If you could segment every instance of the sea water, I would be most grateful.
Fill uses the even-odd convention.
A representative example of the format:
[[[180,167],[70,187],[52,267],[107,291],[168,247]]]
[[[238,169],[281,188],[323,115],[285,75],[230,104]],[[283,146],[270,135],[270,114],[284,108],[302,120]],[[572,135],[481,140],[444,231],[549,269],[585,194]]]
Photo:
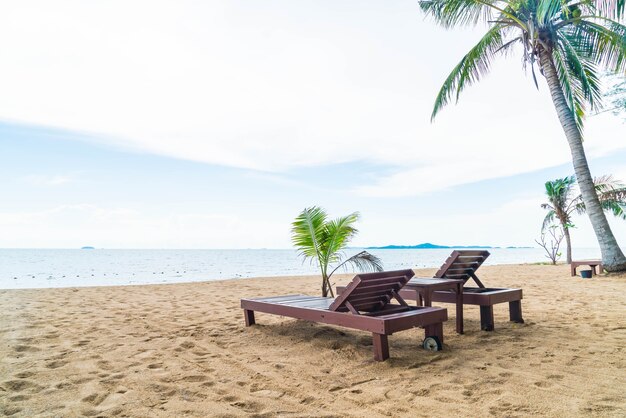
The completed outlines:
[[[169,283],[265,277],[320,274],[315,263],[304,262],[295,250],[252,249],[248,250],[118,250],[98,249],[91,250],[59,249],[0,249],[0,289],[127,285]],[[452,249],[379,249],[368,251],[380,257],[386,270],[409,268],[428,268],[441,266]],[[487,249],[491,254],[484,265],[530,263],[548,261],[544,254],[544,250],[539,248]],[[573,249],[575,259],[600,258],[599,249]],[[354,248],[346,250],[347,257],[363,249]],[[353,272],[349,269],[340,272]]]

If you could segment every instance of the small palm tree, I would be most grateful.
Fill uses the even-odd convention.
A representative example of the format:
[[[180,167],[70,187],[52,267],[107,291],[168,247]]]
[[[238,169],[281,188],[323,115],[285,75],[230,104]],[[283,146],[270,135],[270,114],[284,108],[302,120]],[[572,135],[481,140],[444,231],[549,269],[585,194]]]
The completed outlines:
[[[603,68],[614,74],[626,74],[626,27],[620,22],[626,11],[626,0],[420,0],[419,5],[424,12],[446,28],[484,24],[488,26],[486,33],[462,59],[446,79],[436,99],[432,117],[451,101],[456,100],[465,88],[478,81],[490,71],[494,58],[507,55],[517,46],[521,47],[524,67],[529,67],[537,87],[535,66],[545,79],[557,114],[570,148],[575,173],[588,214],[600,247],[605,268],[609,271],[626,271],[626,259],[611,230],[595,190],[582,142],[583,121],[588,110],[594,112],[603,104],[599,78]]]
[[[322,208],[317,207],[305,208],[292,224],[292,241],[294,245],[305,259],[315,260],[320,268],[322,276],[322,296],[334,296],[330,281],[330,277],[341,267],[351,265],[361,271],[382,271],[382,264],[379,258],[365,251],[360,252],[346,259],[342,252],[346,247],[348,243],[359,231],[353,225],[358,221],[360,216],[358,212],[329,221],[327,214]],[[330,271],[332,263],[338,264]]]
[[[574,176],[545,182],[545,190],[549,203],[541,204],[542,208],[548,210],[543,222],[542,231],[546,231],[557,219],[561,226],[566,240],[566,256],[568,265],[572,262],[572,257],[570,229],[574,227],[572,220],[573,213],[583,214],[587,211],[581,194],[576,194],[576,180]],[[608,175],[594,179],[594,186],[602,208],[617,217],[626,220],[626,187],[618,181],[614,180],[612,176]]]

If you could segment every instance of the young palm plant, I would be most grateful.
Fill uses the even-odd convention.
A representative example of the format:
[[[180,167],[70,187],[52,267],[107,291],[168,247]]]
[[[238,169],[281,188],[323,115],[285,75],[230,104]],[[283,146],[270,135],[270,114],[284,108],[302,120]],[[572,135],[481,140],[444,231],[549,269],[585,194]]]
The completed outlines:
[[[626,0],[420,0],[419,4],[422,10],[446,28],[484,23],[489,27],[484,36],[462,59],[445,81],[436,99],[432,118],[451,100],[457,100],[462,90],[482,78],[490,69],[494,58],[509,53],[515,46],[521,46],[524,65],[530,67],[536,85],[535,65],[546,81],[559,119],[570,147],[575,173],[587,211],[602,252],[603,263],[609,271],[626,271],[626,260],[610,228],[595,190],[582,143],[582,127],[587,110],[595,111],[601,107],[602,98],[599,75],[602,68],[617,74],[626,74],[626,26],[620,23],[624,16]]]
[[[360,216],[358,212],[329,221],[327,213],[321,208],[317,207],[305,208],[292,224],[292,242],[299,251],[301,256],[312,261],[316,261],[321,271],[322,279],[322,297],[334,296],[330,281],[330,277],[340,268],[351,265],[360,271],[383,271],[382,264],[379,258],[365,251],[360,252],[348,258],[344,257],[343,251],[349,242],[359,232],[353,225],[358,221]],[[333,269],[331,264],[336,264]]]
[[[583,214],[587,211],[582,195],[576,193],[576,180],[574,176],[545,182],[545,190],[549,203],[541,204],[542,208],[548,210],[543,222],[542,233],[558,220],[564,234],[566,242],[566,258],[569,265],[572,261],[572,255],[570,229],[574,227],[571,216],[575,213]],[[610,213],[619,218],[626,220],[626,187],[609,175],[594,179],[594,186],[603,210]]]

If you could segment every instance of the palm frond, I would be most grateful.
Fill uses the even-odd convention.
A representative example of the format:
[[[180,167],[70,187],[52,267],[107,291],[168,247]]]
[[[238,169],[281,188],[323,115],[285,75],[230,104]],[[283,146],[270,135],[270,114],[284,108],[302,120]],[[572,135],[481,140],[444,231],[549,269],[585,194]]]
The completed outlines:
[[[354,266],[356,270],[361,272],[376,271],[383,271],[383,266],[382,262],[380,258],[366,251],[362,251],[348,258],[337,266],[329,275],[329,277],[337,270],[348,265]]]
[[[611,213],[616,217],[626,220],[626,188],[623,183],[614,179],[612,175],[605,175],[594,179],[594,186],[602,208],[606,211]]]
[[[326,212],[322,208],[316,207],[310,207],[303,210],[298,216],[292,224],[292,243],[305,258],[319,258],[322,247],[322,236],[324,233],[327,216]]]
[[[506,56],[510,51],[510,50],[514,45],[518,43],[522,43],[523,41],[522,37],[517,37],[513,39],[506,42],[494,52],[499,53],[501,53]]]
[[[573,211],[574,211],[579,215],[585,214],[586,212],[586,208],[582,195],[580,195],[573,199],[572,204],[571,206]]]
[[[598,6],[597,8],[598,12],[605,16],[612,17],[620,18],[624,17],[626,10],[626,0],[597,0]]]
[[[594,187],[602,208],[606,211],[611,213],[615,216],[622,219],[626,219],[626,215],[624,211],[626,207],[626,186],[619,181],[614,179],[612,175],[607,175],[594,178]],[[582,195],[578,195],[572,202],[573,207],[578,214],[582,214],[586,213],[586,207],[583,200]]]
[[[566,32],[558,36],[559,45],[564,51],[570,73],[578,82],[580,89],[580,95],[582,99],[589,103],[591,110],[597,110],[601,107],[602,93],[599,79],[597,66],[591,61],[584,56],[581,56],[568,37]]]
[[[585,112],[584,109],[584,101],[579,82],[569,70],[567,59],[564,55],[563,51],[559,49],[555,49],[552,54],[558,78],[567,103],[568,108],[575,119],[578,130],[582,133]]]
[[[599,195],[618,190],[624,189],[625,185],[621,181],[617,180],[611,175],[602,175],[604,176],[595,177],[593,181],[595,190]]]
[[[493,58],[497,55],[503,45],[501,31],[501,27],[496,25],[488,31],[482,39],[465,55],[461,61],[452,71],[443,84],[436,98],[431,118],[434,119],[438,112],[455,96],[457,101],[464,88],[478,81],[489,72]]]
[[[602,24],[594,22],[588,19],[585,19],[578,22],[574,25],[569,25],[564,30],[572,44],[581,55],[606,68],[612,72],[626,72],[626,26],[614,21],[608,20],[601,20]]]
[[[554,224],[555,216],[556,218],[556,213],[554,210],[550,210],[546,215],[543,221],[541,230],[542,232],[546,230],[550,225]]]
[[[495,10],[489,6],[497,1],[487,1],[483,2],[474,0],[423,0],[418,2],[419,6],[423,12],[433,17],[435,21],[447,29],[456,26],[472,26],[482,22],[486,22],[493,19]]]
[[[622,201],[610,200],[605,200],[600,202],[601,206],[603,210],[611,213],[616,217],[620,219],[626,220],[626,202]]]
[[[359,231],[353,225],[359,220],[360,216],[359,212],[355,212],[346,216],[335,219],[326,223],[323,233],[322,248],[322,252],[328,263],[339,261],[341,260],[341,256],[340,252],[346,245]]]
[[[564,4],[564,0],[545,0],[538,2],[536,10],[536,18],[540,26],[543,27],[548,26],[555,18],[560,16],[563,9]]]

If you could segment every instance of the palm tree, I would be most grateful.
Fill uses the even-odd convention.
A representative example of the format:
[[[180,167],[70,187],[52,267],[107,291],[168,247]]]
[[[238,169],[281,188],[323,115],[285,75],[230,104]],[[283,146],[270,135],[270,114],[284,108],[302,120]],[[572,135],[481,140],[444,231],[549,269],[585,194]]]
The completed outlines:
[[[545,203],[540,206],[548,211],[543,221],[542,232],[552,225],[557,219],[564,233],[566,243],[566,258],[569,265],[572,261],[570,229],[574,227],[571,216],[575,213],[582,214],[587,211],[581,194],[575,195],[576,180],[574,176],[545,182],[545,190],[549,203]],[[609,175],[594,179],[594,186],[603,210],[611,213],[617,217],[626,220],[626,187]]]
[[[626,26],[618,22],[624,17],[626,0],[420,0],[419,4],[422,10],[446,28],[483,23],[489,25],[486,34],[462,59],[445,81],[435,101],[432,118],[451,100],[458,100],[460,91],[477,81],[490,70],[492,61],[498,56],[505,55],[518,44],[522,47],[524,67],[529,66],[537,86],[535,65],[545,78],[559,119],[570,147],[576,177],[602,253],[603,263],[609,271],[626,270],[626,260],[610,228],[595,190],[582,143],[582,127],[587,108],[593,111],[601,107],[602,96],[599,79],[600,70],[604,68],[613,73],[626,73]]]
[[[574,225],[571,222],[571,215],[573,211],[571,195],[573,192],[573,187],[576,181],[574,176],[564,178],[546,182],[545,189],[549,202],[541,205],[542,209],[547,209],[548,213],[544,219],[542,229],[543,233],[548,227],[554,223],[555,218],[559,220],[566,242],[566,262],[571,265],[571,241],[569,229]]]
[[[292,224],[292,241],[294,245],[305,259],[315,260],[320,268],[322,276],[322,296],[334,296],[330,281],[330,277],[341,267],[351,265],[362,271],[382,271],[382,264],[379,258],[365,251],[360,252],[344,260],[343,252],[351,238],[359,232],[353,225],[358,221],[360,216],[358,212],[329,221],[325,211],[318,207],[305,208]],[[329,273],[331,263],[338,263]]]

